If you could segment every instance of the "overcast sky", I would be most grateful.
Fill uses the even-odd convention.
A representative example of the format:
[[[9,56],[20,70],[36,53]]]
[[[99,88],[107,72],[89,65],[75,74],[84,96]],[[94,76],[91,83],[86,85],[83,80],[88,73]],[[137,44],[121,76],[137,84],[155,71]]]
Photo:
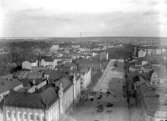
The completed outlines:
[[[167,1],[163,0],[0,0],[1,4],[0,12],[0,36],[11,37],[58,37],[79,36],[80,31],[83,36],[166,36],[167,30],[167,12],[165,12],[167,7]]]

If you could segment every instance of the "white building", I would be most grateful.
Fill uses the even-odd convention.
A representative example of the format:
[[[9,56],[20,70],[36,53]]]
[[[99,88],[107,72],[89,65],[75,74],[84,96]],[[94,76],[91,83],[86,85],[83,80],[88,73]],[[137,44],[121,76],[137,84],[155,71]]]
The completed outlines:
[[[145,57],[146,55],[146,51],[141,49],[141,50],[138,51],[138,57]]]
[[[91,68],[87,70],[86,69],[83,73],[82,71],[82,85],[81,83],[82,90],[88,89],[87,88],[91,82]]]
[[[54,67],[57,66],[58,59],[57,61],[57,59],[49,60],[42,59],[40,65],[44,67],[56,68]]]
[[[22,62],[22,69],[26,69],[30,70],[35,67],[38,67],[38,60],[34,61],[36,62],[32,62],[26,61]]]
[[[50,48],[50,52],[53,53],[57,53],[57,52],[59,49],[59,45],[54,45]]]

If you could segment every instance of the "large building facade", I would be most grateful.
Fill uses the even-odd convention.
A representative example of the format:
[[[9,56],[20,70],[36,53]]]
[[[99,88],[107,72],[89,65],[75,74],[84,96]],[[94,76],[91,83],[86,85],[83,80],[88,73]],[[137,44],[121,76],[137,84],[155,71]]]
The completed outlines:
[[[74,74],[72,78],[66,77],[64,77],[56,81],[52,82],[47,81],[47,85],[43,80],[40,84],[32,86],[29,90],[28,88],[28,90],[24,87],[19,90],[16,91],[14,90],[9,93],[9,95],[4,98],[4,103],[2,113],[3,121],[60,121],[60,116],[61,118],[62,114],[66,113],[71,106],[76,103],[80,96],[80,94],[83,89],[82,87],[86,88],[90,83],[91,81],[91,69],[89,69],[89,70],[82,74]]]

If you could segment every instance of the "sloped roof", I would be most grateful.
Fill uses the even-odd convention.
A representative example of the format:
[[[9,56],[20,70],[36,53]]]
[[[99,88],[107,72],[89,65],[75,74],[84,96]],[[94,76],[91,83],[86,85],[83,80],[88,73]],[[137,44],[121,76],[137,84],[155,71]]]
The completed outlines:
[[[60,81],[62,84],[64,91],[65,92],[70,86],[71,88],[72,83],[72,80],[68,79],[70,78],[65,77],[61,79],[60,80]]]
[[[19,79],[41,79],[43,75],[43,73],[42,72],[34,71],[20,71],[15,74]]]
[[[65,75],[62,71],[49,70],[45,70],[44,73],[49,75],[49,80],[57,80],[61,78]]]
[[[64,90],[65,92],[72,84],[72,80],[71,80],[69,75],[68,75],[63,71],[55,71],[51,70],[49,71],[50,70],[46,71],[46,75],[47,74],[51,75],[49,76],[49,80],[55,82],[56,80],[58,84],[59,83],[61,82]]]
[[[40,90],[38,91],[40,92],[31,93],[33,94],[29,93],[15,92],[13,91],[6,97],[5,98],[4,104],[7,106],[21,107],[26,108],[44,109],[46,109],[50,107],[58,98],[58,96],[56,88],[50,85]]]
[[[5,92],[5,91],[13,89],[14,87],[19,85],[20,83],[21,85],[21,82],[15,79],[10,78],[12,79],[2,78],[0,78],[0,93]]]
[[[54,60],[52,56],[42,56],[41,58],[45,60],[46,61],[52,62]]]

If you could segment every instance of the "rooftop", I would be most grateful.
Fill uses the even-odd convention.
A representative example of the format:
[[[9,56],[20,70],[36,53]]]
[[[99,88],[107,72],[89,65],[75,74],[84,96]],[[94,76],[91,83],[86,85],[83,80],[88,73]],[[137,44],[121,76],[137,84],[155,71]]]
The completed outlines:
[[[13,89],[14,87],[19,85],[20,83],[21,85],[21,82],[15,79],[11,79],[13,78],[9,77],[10,75],[2,77],[0,77],[0,93],[2,93],[9,90]]]
[[[41,79],[43,75],[43,73],[38,71],[20,71],[16,73],[15,76],[16,76],[20,79]]]
[[[46,109],[50,107],[58,98],[57,92],[58,90],[57,88],[51,85],[48,85],[42,88],[38,91],[34,93],[30,93],[26,92],[22,93],[23,92],[17,92],[13,91],[6,97],[5,98],[4,105],[9,106],[28,108],[42,109]]]

